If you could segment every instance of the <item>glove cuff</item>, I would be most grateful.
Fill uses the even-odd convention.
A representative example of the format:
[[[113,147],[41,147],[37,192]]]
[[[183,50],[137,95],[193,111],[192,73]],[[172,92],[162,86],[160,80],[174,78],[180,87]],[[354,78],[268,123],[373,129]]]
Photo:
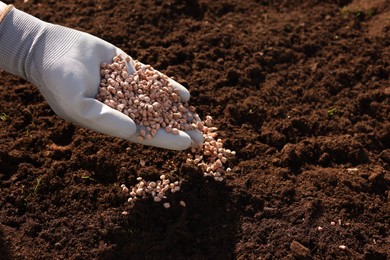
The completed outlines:
[[[38,85],[43,71],[65,53],[73,44],[77,39],[80,33],[74,30],[44,22],[34,17],[11,6],[0,25],[0,68],[6,71],[30,81],[34,84]],[[67,39],[64,42],[58,39]]]
[[[12,5],[7,5],[0,14],[0,24],[1,22],[8,13],[14,6]]]

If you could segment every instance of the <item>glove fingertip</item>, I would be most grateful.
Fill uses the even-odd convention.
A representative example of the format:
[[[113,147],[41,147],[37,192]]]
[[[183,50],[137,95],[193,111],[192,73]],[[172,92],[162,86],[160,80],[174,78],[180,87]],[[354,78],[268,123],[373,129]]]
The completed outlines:
[[[160,129],[155,136],[154,135],[151,139],[143,138],[138,134],[132,136],[127,140],[144,145],[148,145],[165,149],[174,150],[185,150],[189,148],[192,144],[191,137],[183,131],[179,131],[179,133],[175,135],[171,133],[167,133],[164,129]]]
[[[188,102],[190,98],[190,92],[182,85],[174,80],[170,78],[169,77],[169,81],[173,86],[174,88],[179,90],[181,101],[184,103]]]
[[[192,140],[190,136],[186,133],[182,131],[179,131],[179,137],[180,135],[181,142],[176,145],[176,147],[177,149],[174,150],[185,150],[192,146]]]
[[[191,146],[194,147],[199,147],[202,143],[203,145],[204,140],[203,133],[198,130],[190,130],[185,132],[190,136],[191,140]]]

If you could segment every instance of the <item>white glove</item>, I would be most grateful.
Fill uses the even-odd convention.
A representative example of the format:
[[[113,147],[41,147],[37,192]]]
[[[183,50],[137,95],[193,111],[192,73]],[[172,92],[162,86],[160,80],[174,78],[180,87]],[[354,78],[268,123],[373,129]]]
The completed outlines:
[[[113,57],[121,53],[123,58],[127,56],[122,50],[103,40],[83,32],[44,22],[13,7],[0,22],[0,68],[13,74],[23,77],[37,86],[55,113],[67,120],[98,132],[125,139],[138,143],[174,150],[183,150],[189,148],[192,143],[196,145],[203,142],[203,137],[201,131],[195,130],[186,132],[180,131],[179,135],[171,134],[162,129],[150,140],[141,141],[137,139],[139,128],[132,119],[118,111],[100,102],[95,99],[100,81],[100,63],[111,63]],[[183,102],[187,102],[191,96],[188,90],[178,83],[172,80],[173,86],[180,90],[180,95]],[[135,72],[132,58],[128,64],[129,75]]]
[[[7,5],[5,3],[1,2],[0,3],[0,20],[1,18],[1,14],[5,9]]]

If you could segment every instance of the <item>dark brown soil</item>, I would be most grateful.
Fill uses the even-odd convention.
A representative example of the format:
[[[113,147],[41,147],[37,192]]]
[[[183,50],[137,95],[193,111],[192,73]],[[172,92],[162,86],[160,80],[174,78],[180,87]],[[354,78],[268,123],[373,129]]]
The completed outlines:
[[[191,91],[192,102],[201,116],[212,115],[228,148],[237,151],[237,157],[228,164],[233,170],[222,184],[199,177],[199,172],[185,164],[186,153],[145,147],[92,132],[66,122],[55,115],[35,86],[21,79],[0,71],[0,115],[0,252],[1,259],[307,259],[390,259],[390,36],[390,5],[388,0],[368,1],[314,1],[216,0],[68,1],[12,1],[17,7],[44,20],[85,31],[111,42],[138,59],[175,78]],[[170,197],[172,207],[167,209],[149,200],[138,202],[132,210],[120,188],[120,184],[134,185],[137,176],[152,179],[163,173],[184,180],[183,191]],[[185,209],[179,205],[180,199],[188,203]],[[140,166],[140,160],[146,160],[146,167]]]

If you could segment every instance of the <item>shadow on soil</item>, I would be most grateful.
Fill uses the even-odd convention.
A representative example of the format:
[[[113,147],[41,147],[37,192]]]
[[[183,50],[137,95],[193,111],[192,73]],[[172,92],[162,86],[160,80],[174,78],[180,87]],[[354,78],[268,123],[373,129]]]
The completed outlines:
[[[234,258],[235,240],[237,229],[237,211],[229,198],[231,192],[224,184],[206,180],[202,177],[182,184],[182,192],[175,193],[169,209],[150,201],[138,202],[130,213],[123,221],[122,225],[112,230],[105,240],[117,246],[101,257],[107,259],[147,259],[159,256],[166,259],[229,259]],[[186,207],[180,206],[180,201],[186,202]]]
[[[5,260],[7,260],[12,259],[9,252],[5,242],[3,238],[3,233],[1,229],[0,230],[0,259]]]

